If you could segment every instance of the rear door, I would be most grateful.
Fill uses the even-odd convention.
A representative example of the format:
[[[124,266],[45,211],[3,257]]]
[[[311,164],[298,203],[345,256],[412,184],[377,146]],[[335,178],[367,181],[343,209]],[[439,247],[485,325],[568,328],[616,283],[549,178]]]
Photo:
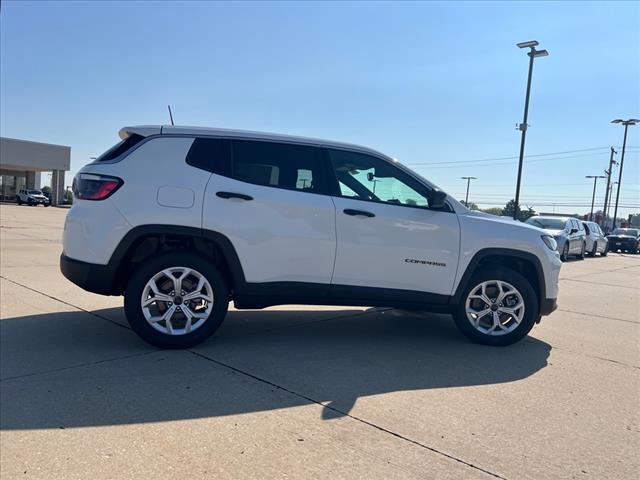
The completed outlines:
[[[429,209],[429,189],[389,162],[371,155],[344,150],[328,149],[339,189],[334,199],[336,207],[337,249],[335,267],[332,282],[332,294],[342,291],[349,295],[347,286],[370,287],[446,295],[451,295],[456,271],[459,252],[460,231],[457,216],[451,211],[440,211]],[[397,298],[398,292],[388,292],[391,297]],[[357,295],[358,291],[352,289],[351,295]],[[421,300],[429,300],[423,295]]]
[[[335,227],[335,210],[331,197],[326,194],[330,171],[320,149],[314,146],[251,140],[207,140],[211,142],[228,142],[230,162],[219,165],[212,176],[206,189],[203,214],[203,228],[223,233],[232,243],[238,255],[247,282],[254,283],[279,282],[305,282],[329,286],[332,272],[336,246]]]

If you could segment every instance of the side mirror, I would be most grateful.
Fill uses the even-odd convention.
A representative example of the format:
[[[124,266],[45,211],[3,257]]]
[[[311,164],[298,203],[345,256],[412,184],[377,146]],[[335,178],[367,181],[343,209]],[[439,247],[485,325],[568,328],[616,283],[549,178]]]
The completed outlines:
[[[446,203],[447,194],[442,191],[438,190],[434,190],[431,194],[430,204],[430,208],[435,209],[440,209],[445,207]]]
[[[578,232],[578,229],[577,228],[573,228],[570,230],[570,234],[573,234]]]

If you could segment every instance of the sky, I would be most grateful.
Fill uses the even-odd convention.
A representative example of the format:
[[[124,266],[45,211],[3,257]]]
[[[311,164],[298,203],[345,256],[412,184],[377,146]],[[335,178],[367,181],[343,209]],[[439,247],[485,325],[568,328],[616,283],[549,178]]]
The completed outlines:
[[[535,60],[520,202],[540,212],[589,213],[594,182],[584,175],[601,175],[608,164],[610,146],[621,149],[624,128],[609,122],[616,118],[640,118],[640,2],[327,2],[98,2],[39,2],[4,0],[0,12],[0,132],[3,136],[71,146],[71,174],[118,141],[117,130],[126,125],[169,123],[167,104],[171,104],[176,124],[246,129],[317,137],[366,145],[396,158],[456,197],[464,200],[466,182],[461,176],[474,176],[468,199],[483,208],[501,206],[514,197],[520,136],[515,124],[522,122],[528,63],[527,52],[516,47],[518,42],[536,39],[551,55]],[[640,125],[629,128],[618,214],[640,213]],[[596,196],[596,211],[604,198],[604,184],[600,179]]]

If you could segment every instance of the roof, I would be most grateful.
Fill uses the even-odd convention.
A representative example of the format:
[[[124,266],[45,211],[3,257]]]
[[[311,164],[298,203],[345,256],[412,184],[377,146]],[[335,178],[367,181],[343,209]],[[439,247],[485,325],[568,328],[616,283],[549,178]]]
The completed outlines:
[[[120,138],[124,139],[133,134],[141,135],[145,137],[153,135],[185,135],[214,136],[218,137],[278,141],[314,145],[331,146],[339,148],[345,148],[380,155],[388,159],[393,160],[391,158],[377,151],[363,146],[342,142],[307,137],[273,133],[231,129],[184,126],[160,125],[141,125],[135,126],[123,127],[119,132]]]

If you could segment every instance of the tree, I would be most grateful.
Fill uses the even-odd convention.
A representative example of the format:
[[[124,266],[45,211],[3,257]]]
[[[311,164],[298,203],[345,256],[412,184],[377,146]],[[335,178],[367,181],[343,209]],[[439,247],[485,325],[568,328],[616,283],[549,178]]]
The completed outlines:
[[[464,200],[460,200],[460,204],[461,203],[471,210],[479,210],[479,208],[476,203],[470,202],[467,204]]]
[[[50,186],[46,185],[42,188],[43,195],[44,194],[51,194],[52,190]]]
[[[491,208],[480,210],[486,213],[498,216],[501,216],[503,212],[503,209],[499,207],[493,207]]]
[[[530,207],[527,207],[526,210],[521,207],[518,209],[517,220],[525,221],[529,218],[535,215],[536,212]],[[515,209],[515,199],[511,199],[505,206],[502,211],[503,216],[513,217]]]

